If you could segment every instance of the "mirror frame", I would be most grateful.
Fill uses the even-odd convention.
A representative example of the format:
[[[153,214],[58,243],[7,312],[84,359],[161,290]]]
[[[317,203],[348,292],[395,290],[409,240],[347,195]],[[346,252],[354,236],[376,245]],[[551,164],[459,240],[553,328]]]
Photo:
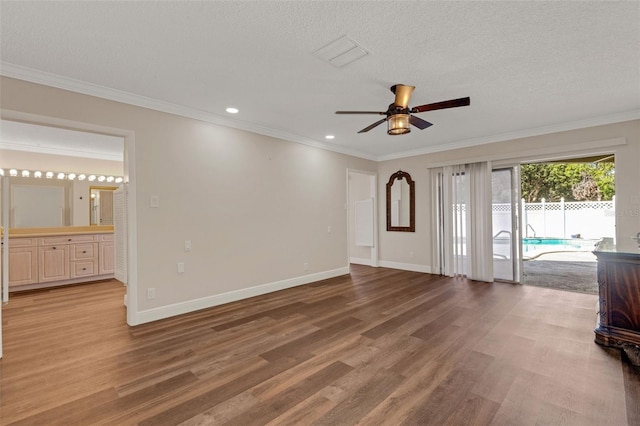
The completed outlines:
[[[386,185],[386,204],[387,226],[387,231],[415,232],[415,183],[408,172],[398,171],[390,176],[388,183]],[[409,185],[409,192],[410,226],[392,226],[391,221],[391,188],[395,180],[400,180],[405,179]]]

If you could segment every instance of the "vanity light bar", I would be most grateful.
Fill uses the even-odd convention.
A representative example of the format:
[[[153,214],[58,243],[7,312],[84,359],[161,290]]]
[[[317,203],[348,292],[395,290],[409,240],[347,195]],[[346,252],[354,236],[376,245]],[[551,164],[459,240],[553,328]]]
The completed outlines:
[[[44,173],[40,171],[21,170],[13,169],[8,169],[8,176],[15,177],[21,176],[27,178],[32,176],[34,178],[40,178],[44,177],[47,179],[52,179],[55,177],[60,180],[76,180],[83,181],[86,179],[91,182],[96,181],[120,184],[124,181],[123,177],[100,175],[92,175],[58,172],[51,172],[51,171]],[[0,176],[4,176],[7,175],[4,169],[0,169]]]

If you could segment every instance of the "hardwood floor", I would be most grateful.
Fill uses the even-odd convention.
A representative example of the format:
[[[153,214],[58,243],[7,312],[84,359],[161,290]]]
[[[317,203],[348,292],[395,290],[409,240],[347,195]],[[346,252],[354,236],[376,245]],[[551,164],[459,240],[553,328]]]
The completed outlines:
[[[352,266],[353,274],[131,328],[125,324],[124,287],[114,281],[17,294],[3,307],[4,357],[0,363],[1,424],[39,425],[139,424],[144,425],[308,425],[411,425],[560,424],[617,426],[639,424],[640,371],[621,362],[620,351],[602,348],[594,343],[596,296],[501,283],[490,284],[389,269]]]

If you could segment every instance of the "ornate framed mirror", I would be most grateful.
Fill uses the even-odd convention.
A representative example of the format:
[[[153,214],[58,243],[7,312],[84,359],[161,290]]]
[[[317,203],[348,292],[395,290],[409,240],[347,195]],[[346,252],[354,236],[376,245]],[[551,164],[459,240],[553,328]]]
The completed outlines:
[[[409,173],[399,171],[391,175],[386,187],[386,203],[387,225],[387,231],[415,232],[415,184]]]

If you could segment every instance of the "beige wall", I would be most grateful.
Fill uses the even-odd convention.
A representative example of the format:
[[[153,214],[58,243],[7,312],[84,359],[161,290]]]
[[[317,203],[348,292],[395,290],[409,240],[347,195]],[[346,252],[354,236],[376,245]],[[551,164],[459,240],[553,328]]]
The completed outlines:
[[[156,312],[145,320],[221,301],[215,297],[228,294],[249,295],[248,289],[279,282],[290,283],[347,268],[348,247],[345,176],[348,169],[378,172],[379,259],[381,265],[428,271],[431,267],[431,212],[428,167],[443,163],[487,160],[530,159],[574,153],[615,152],[617,188],[617,239],[621,248],[634,248],[630,237],[640,230],[640,121],[601,126],[377,163],[248,132],[40,85],[2,77],[1,104],[3,111],[31,114],[121,130],[131,135],[125,151],[125,164],[132,153],[132,186],[137,214],[135,224],[137,275],[131,288],[136,291],[128,310],[140,313]],[[386,232],[385,187],[390,175],[399,170],[409,172],[416,183],[416,233]],[[159,196],[160,208],[151,208],[148,201],[153,194]],[[146,295],[149,287],[156,288],[156,299],[147,301]],[[185,262],[185,274],[177,274],[177,262]],[[192,252],[184,252],[184,240],[192,241]],[[204,299],[206,304],[193,303]]]
[[[428,203],[428,197],[429,191],[427,178],[428,174],[423,157],[413,157],[405,159],[381,162],[378,167],[379,183],[379,191],[378,196],[381,201],[378,206],[379,219],[380,262],[384,266],[391,262],[408,269],[430,271],[429,265],[430,215]],[[409,173],[415,184],[415,192],[416,196],[415,205],[415,232],[386,232],[386,186],[391,175],[400,170]]]
[[[533,161],[537,159],[566,158],[578,154],[601,153],[613,152],[616,156],[616,205],[617,217],[616,234],[618,247],[624,250],[637,250],[631,237],[640,232],[640,120],[593,127],[472,147],[417,156],[409,158],[380,162],[378,167],[379,175],[379,195],[384,200],[385,185],[390,175],[400,169],[409,172],[416,183],[416,233],[387,232],[384,219],[379,222],[380,238],[380,258],[382,265],[386,261],[416,263],[432,268],[430,242],[433,237],[431,233],[431,191],[428,172],[429,167],[445,164],[464,163],[489,160],[502,163],[526,161]],[[384,218],[383,203],[380,204],[380,217]],[[410,257],[410,251],[414,251],[414,256]]]
[[[377,165],[373,162],[273,138],[133,106],[3,77],[1,99],[2,109],[132,131],[135,139],[132,183],[136,193],[137,279],[133,308],[138,312],[158,311],[154,318],[177,310],[161,310],[177,304],[184,308],[204,306],[190,303],[199,300],[216,301],[214,296],[235,292],[240,295],[248,288],[346,268],[348,252],[345,175],[348,168],[375,172]],[[149,200],[152,195],[159,196],[160,208],[150,208]],[[147,301],[147,290],[150,286],[156,289],[156,299]],[[184,240],[192,241],[192,252],[184,252]],[[177,274],[177,262],[185,262],[185,273]],[[308,272],[302,267],[308,262]]]

